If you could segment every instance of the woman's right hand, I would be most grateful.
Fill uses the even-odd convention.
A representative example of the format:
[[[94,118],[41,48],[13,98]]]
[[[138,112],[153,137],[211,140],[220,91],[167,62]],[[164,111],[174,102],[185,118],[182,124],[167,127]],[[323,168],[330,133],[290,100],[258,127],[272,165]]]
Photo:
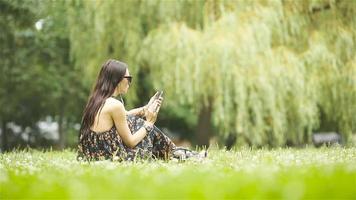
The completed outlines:
[[[146,114],[146,121],[153,124],[155,123],[157,118],[158,112],[156,112],[154,111],[156,107],[158,102],[155,101],[155,102],[150,105],[149,106],[146,111],[145,116]]]

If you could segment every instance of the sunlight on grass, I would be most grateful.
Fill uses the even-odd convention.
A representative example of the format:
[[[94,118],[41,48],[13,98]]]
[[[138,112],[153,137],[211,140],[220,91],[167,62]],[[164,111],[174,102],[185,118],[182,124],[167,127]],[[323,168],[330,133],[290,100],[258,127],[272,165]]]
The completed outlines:
[[[209,158],[202,161],[196,161],[192,160],[181,163],[173,160],[168,162],[160,161],[118,162],[102,161],[89,163],[76,161],[74,152],[70,150],[59,152],[55,151],[43,152],[33,150],[13,152],[2,154],[0,160],[0,197],[5,198],[46,198],[50,197],[63,198],[152,198],[204,198],[208,199],[225,198],[284,198],[293,199],[316,198],[345,198],[350,199],[356,197],[356,148],[336,148],[279,149],[269,150],[238,149],[234,151],[217,150],[217,148],[209,150]]]

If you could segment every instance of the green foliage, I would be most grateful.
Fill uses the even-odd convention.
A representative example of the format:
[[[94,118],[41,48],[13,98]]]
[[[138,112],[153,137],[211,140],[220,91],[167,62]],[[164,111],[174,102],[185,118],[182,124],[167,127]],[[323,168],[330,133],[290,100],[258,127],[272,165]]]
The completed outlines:
[[[264,145],[279,146],[288,143],[298,145],[310,141],[312,131],[319,128],[319,112],[324,112],[329,120],[336,122],[338,130],[347,140],[355,130],[356,114],[355,106],[356,98],[356,67],[353,63],[355,48],[355,11],[355,2],[351,1],[330,2],[326,1],[306,1],[302,3],[289,1],[237,1],[236,9],[226,6],[231,9],[225,13],[225,3],[218,6],[221,13],[217,20],[207,23],[203,30],[197,30],[186,26],[184,22],[163,25],[151,32],[144,41],[144,47],[140,52],[144,61],[150,63],[152,70],[151,77],[156,88],[164,88],[173,104],[190,104],[197,112],[202,105],[213,104],[213,117],[216,125],[220,130],[219,135],[237,134],[242,139],[253,145]]]
[[[41,113],[37,111],[42,109],[44,105],[37,103],[42,95],[41,87],[36,86],[39,82],[37,78],[37,72],[41,70],[39,65],[33,65],[35,52],[35,32],[33,24],[36,18],[35,10],[36,2],[30,1],[24,5],[19,1],[13,1],[1,0],[0,24],[2,28],[0,35],[0,42],[1,46],[0,55],[0,97],[0,118],[1,122],[9,122],[10,120],[24,126],[33,125],[41,117]]]
[[[70,151],[54,152],[56,151],[43,152],[30,150],[0,154],[0,194],[2,198],[66,198],[70,199],[87,198],[103,199],[110,198],[144,198],[155,199],[159,198],[200,199],[234,199],[238,198],[259,199],[335,199],[352,199],[356,197],[355,185],[356,171],[356,148],[333,148],[286,149],[264,150],[240,149],[235,151],[211,150],[207,160],[199,161],[190,160],[183,163],[157,161],[153,162],[145,161],[120,163],[107,161],[94,162],[89,164],[75,161],[75,152]]]
[[[7,122],[13,122],[25,129],[30,128],[31,132],[29,138],[26,143],[31,146],[44,145],[41,140],[36,125],[38,121],[46,117],[51,116],[64,124],[68,127],[79,121],[85,99],[87,98],[86,91],[79,79],[81,72],[72,68],[69,58],[69,41],[64,30],[65,21],[61,23],[57,23],[62,15],[53,11],[47,2],[35,1],[12,1],[0,0],[1,12],[0,22],[3,28],[1,32],[1,60],[1,82],[0,92],[1,96],[0,103],[0,118],[2,127],[2,133],[3,151],[8,147],[20,145],[22,139],[20,135],[16,136],[6,129]],[[36,23],[43,22],[41,29],[36,29]],[[60,1],[57,1],[55,7],[60,12]]]
[[[159,0],[147,1],[130,0],[123,3],[113,0],[106,1],[66,1],[67,10],[66,8],[71,46],[71,55],[77,67],[85,70],[85,79],[87,84],[93,84],[101,65],[106,59],[114,57],[129,64],[130,72],[134,77],[137,77],[141,64],[145,67],[138,58],[138,54],[142,47],[141,43],[150,30],[154,29],[160,24],[165,24],[177,20],[186,20],[194,27],[199,27],[202,21],[201,16],[194,11],[202,9],[203,1],[184,0],[179,2],[163,1]],[[128,102],[130,105],[138,101],[137,97],[143,90],[134,83],[128,94]]]
[[[101,1],[97,0],[21,1],[0,0],[0,23],[3,28],[0,34],[1,47],[0,118],[3,122],[13,121],[25,127],[32,126],[41,118],[50,115],[69,128],[80,120],[80,115],[91,86],[94,82],[101,64],[108,58],[114,58],[127,62],[135,81],[127,97],[128,107],[142,103],[151,91],[150,87],[165,90],[165,109],[170,111],[162,115],[181,119],[183,114],[188,116],[181,120],[188,125],[190,131],[195,126],[200,110],[205,107],[212,107],[212,116],[218,137],[223,138],[231,134],[237,136],[239,144],[246,143],[257,146],[283,146],[287,144],[298,145],[310,142],[312,132],[318,130],[336,131],[341,133],[346,141],[355,133],[356,115],[356,58],[355,54],[356,36],[356,1],[342,0],[315,0],[311,1],[257,0],[238,1],[224,0],[181,0],[177,1],[151,0]],[[43,29],[36,30],[34,24],[42,19]]]

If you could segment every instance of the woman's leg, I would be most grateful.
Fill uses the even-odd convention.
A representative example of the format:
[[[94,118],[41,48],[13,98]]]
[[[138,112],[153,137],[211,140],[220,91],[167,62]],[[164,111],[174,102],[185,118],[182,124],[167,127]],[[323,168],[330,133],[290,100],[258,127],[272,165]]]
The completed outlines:
[[[133,148],[130,148],[125,145],[125,148],[128,154],[128,160],[134,160],[138,158],[143,159],[148,159],[152,158],[152,151],[153,145],[152,138],[147,135],[148,137],[146,137]],[[130,130],[132,134],[135,134],[143,125],[144,124],[144,120],[138,117],[131,115],[130,114],[127,118],[128,125]]]
[[[153,147],[152,151],[153,155],[157,158],[164,159],[168,159],[172,156],[171,155],[172,150],[176,148],[176,145],[172,142],[170,138],[165,135],[160,129],[155,126],[154,125],[154,129],[149,134],[152,139],[153,143]]]
[[[154,129],[133,149],[128,149],[129,155],[137,157],[145,158],[152,157],[160,159],[169,159],[172,157],[180,159],[184,158],[195,157],[206,157],[207,155],[205,150],[205,155],[201,155],[197,152],[183,147],[178,147],[172,142],[170,138],[165,135],[160,129],[155,126],[154,125]],[[129,116],[128,121],[129,127],[132,133],[134,133],[144,125],[144,119],[134,116]]]
[[[154,158],[167,159],[169,159],[172,150],[176,147],[174,143],[159,129],[155,126],[154,125],[154,129],[133,149],[136,153],[140,155],[145,152],[146,156],[148,151],[151,153]],[[130,129],[133,134],[144,125],[144,120],[141,118],[134,116],[128,116],[128,124]]]

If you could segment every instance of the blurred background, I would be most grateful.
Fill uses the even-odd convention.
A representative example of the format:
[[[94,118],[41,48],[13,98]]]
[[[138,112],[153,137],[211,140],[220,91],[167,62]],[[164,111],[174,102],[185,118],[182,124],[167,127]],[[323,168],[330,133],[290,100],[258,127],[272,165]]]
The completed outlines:
[[[128,63],[134,82],[124,99],[127,110],[146,104],[156,90],[164,90],[165,99],[156,124],[180,145],[193,147],[217,144],[221,147],[245,146],[262,147],[300,147],[325,143],[338,143],[342,145],[354,145],[356,132],[356,1],[350,0],[136,0],[0,0],[0,134],[2,152],[24,147],[61,149],[76,147],[82,112],[101,66],[107,59],[112,58]]]

